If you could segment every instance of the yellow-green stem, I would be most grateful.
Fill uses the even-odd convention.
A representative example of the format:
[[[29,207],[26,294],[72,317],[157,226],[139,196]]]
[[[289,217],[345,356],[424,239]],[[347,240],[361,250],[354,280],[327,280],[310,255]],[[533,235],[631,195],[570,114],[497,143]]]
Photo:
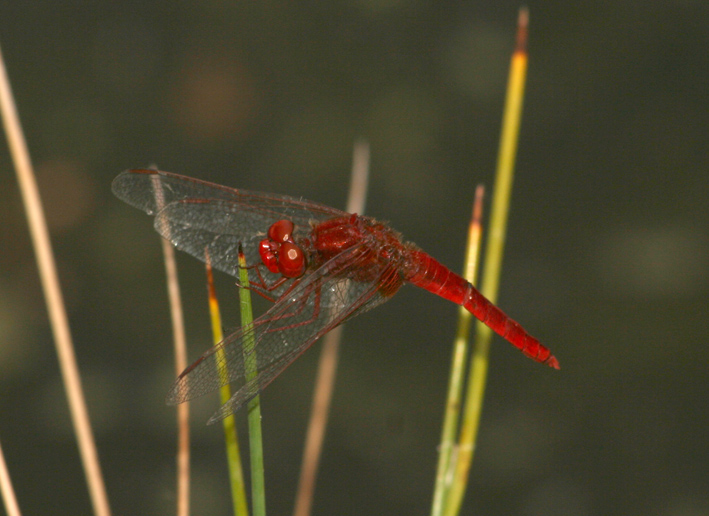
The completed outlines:
[[[518,21],[517,44],[511,62],[503,118],[496,175],[485,258],[483,264],[484,270],[480,292],[494,303],[497,297],[511,193],[523,102],[527,63],[526,43],[527,39],[528,13],[527,9],[520,9]],[[489,359],[489,348],[493,331],[479,321],[476,326],[476,340],[471,360],[470,375],[466,397],[466,406],[459,441],[458,459],[449,498],[446,502],[445,516],[454,516],[458,514],[465,493],[481,416]]]
[[[455,463],[455,440],[460,418],[465,369],[465,363],[469,348],[469,332],[472,315],[462,306],[459,311],[459,317],[456,338],[454,342],[453,353],[444,420],[439,451],[439,457],[431,515],[436,516],[441,516],[451,485],[451,468]],[[476,278],[480,244],[481,226],[480,222],[482,207],[483,186],[477,186],[473,214],[469,228],[464,267],[464,278],[473,284]]]
[[[242,464],[234,415],[230,415],[223,420],[224,434],[232,497],[233,509],[235,516],[248,516],[248,507],[245,490]],[[213,337],[215,345],[223,340],[222,326],[219,305],[214,287],[212,271],[208,255],[206,265],[210,315]],[[223,375],[222,381],[223,385],[220,390],[220,397],[222,405],[231,398],[231,389],[226,379],[227,371],[223,370],[219,373]],[[227,363],[222,349],[218,349],[216,353],[218,357],[217,363]]]

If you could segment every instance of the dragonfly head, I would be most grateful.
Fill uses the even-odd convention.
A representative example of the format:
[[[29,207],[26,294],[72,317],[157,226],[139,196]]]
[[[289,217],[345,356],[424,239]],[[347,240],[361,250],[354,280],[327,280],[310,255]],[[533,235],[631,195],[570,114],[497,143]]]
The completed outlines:
[[[300,276],[304,273],[306,266],[306,261],[304,252],[293,240],[293,234],[294,226],[292,222],[288,220],[279,220],[270,227],[268,231],[268,238],[261,240],[259,247],[259,253],[263,264],[267,267],[270,272],[282,275],[287,278],[295,278]]]

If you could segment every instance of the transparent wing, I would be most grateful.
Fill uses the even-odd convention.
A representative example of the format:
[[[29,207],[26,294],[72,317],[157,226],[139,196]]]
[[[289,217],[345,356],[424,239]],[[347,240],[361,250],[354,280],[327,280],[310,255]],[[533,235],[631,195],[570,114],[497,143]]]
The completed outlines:
[[[238,254],[239,244],[243,247],[247,265],[262,264],[258,249],[260,241],[266,237],[266,232],[274,220],[263,212],[231,201],[219,200],[207,201],[190,199],[171,203],[157,213],[154,224],[157,231],[179,249],[205,262],[205,253],[209,253],[210,263],[214,268],[238,278]],[[272,283],[280,279],[282,275],[270,273],[265,267],[259,267],[258,271],[254,268],[249,269],[249,278],[254,287],[263,282]],[[293,233],[296,240],[309,237],[311,227],[297,225]],[[277,297],[285,288],[279,288],[270,294]],[[284,282],[283,287],[287,286],[291,282]]]
[[[236,382],[236,392],[211,419],[210,423],[220,420],[232,413],[263,389],[294,360],[324,334],[346,320],[374,307],[390,298],[402,284],[396,265],[391,263],[384,266],[366,282],[357,280],[356,271],[366,265],[371,266],[371,257],[363,246],[355,246],[338,255],[316,270],[300,279],[291,291],[278,300],[268,312],[254,321],[252,329],[237,331],[212,348],[181,374],[169,392],[167,399],[168,404],[177,404],[213,391],[230,382]],[[256,363],[257,377],[246,380],[246,368],[249,363]],[[244,352],[244,341],[252,337],[255,343],[252,351]]]
[[[143,169],[123,171],[112,183],[113,193],[122,200],[152,215],[156,215],[154,224],[157,231],[180,249],[203,261],[208,251],[212,267],[238,278],[237,257],[238,245],[242,244],[249,265],[257,265],[261,263],[258,246],[270,226],[279,219],[290,219],[295,225],[294,235],[296,239],[309,237],[311,222],[326,220],[333,217],[347,215],[342,211],[312,202],[280,195],[239,190],[167,172]],[[249,277],[254,289],[263,292],[267,297],[276,298],[289,287],[290,281],[278,283],[279,287],[272,290],[266,290],[259,285],[272,285],[282,279],[280,275],[272,274],[264,267],[249,269]]]
[[[325,220],[332,217],[346,215],[342,211],[314,202],[282,195],[254,192],[231,188],[168,172],[144,169],[126,170],[115,178],[112,184],[112,190],[118,198],[147,213],[153,215],[171,203],[191,199],[200,199],[204,201],[220,200],[240,206],[244,214],[257,213],[273,222],[285,218],[290,219],[297,225],[307,226],[310,220]]]

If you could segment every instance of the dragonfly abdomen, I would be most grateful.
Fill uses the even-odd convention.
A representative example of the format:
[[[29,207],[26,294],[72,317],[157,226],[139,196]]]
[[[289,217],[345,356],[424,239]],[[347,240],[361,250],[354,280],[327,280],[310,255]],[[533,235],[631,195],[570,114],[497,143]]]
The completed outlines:
[[[560,369],[558,361],[551,353],[549,349],[542,345],[539,340],[527,333],[521,325],[509,317],[471,285],[467,300],[462,305],[472,314],[496,333],[505,339],[529,357],[536,361],[547,365],[556,369]]]
[[[524,330],[520,324],[510,318],[476,289],[473,285],[446,267],[426,253],[417,249],[412,249],[409,253],[405,268],[404,279],[409,282],[462,306],[478,319],[503,338],[522,351],[525,355],[534,360],[559,370],[559,364],[548,348],[544,347],[539,341]]]

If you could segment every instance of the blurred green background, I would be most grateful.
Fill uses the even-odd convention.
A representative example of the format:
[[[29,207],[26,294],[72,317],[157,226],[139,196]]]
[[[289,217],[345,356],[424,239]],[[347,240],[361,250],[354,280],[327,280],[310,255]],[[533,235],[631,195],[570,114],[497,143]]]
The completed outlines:
[[[454,270],[460,270],[474,185],[492,183],[506,77],[519,3],[506,0],[481,2],[366,0],[351,2],[133,2],[30,0],[0,3],[0,39],[45,205],[114,514],[168,515],[174,513],[174,410],[162,402],[173,377],[170,327],[159,241],[149,218],[112,197],[109,182],[123,169],[150,165],[232,186],[301,196],[341,208],[346,202],[353,140],[368,138],[373,156],[367,213],[384,219]],[[578,3],[531,0],[529,77],[499,303],[554,352],[564,368],[558,373],[532,363],[498,338],[494,345],[485,410],[464,514],[697,516],[709,514],[709,396],[707,334],[709,279],[709,94],[709,4],[704,0]],[[451,344],[458,310],[451,304],[409,286],[385,305],[348,324],[314,509],[314,515],[426,514],[430,503]],[[6,149],[0,152],[0,436],[25,514],[77,515],[90,511],[17,185]],[[292,507],[319,345],[314,346],[267,390],[263,399],[269,513],[288,514]],[[217,405],[216,395],[193,403],[194,514],[227,515],[230,507],[221,428],[203,426]],[[179,256],[191,360],[201,354],[210,343],[203,268],[196,260]],[[233,280],[220,274],[218,286],[228,327],[239,324]]]

